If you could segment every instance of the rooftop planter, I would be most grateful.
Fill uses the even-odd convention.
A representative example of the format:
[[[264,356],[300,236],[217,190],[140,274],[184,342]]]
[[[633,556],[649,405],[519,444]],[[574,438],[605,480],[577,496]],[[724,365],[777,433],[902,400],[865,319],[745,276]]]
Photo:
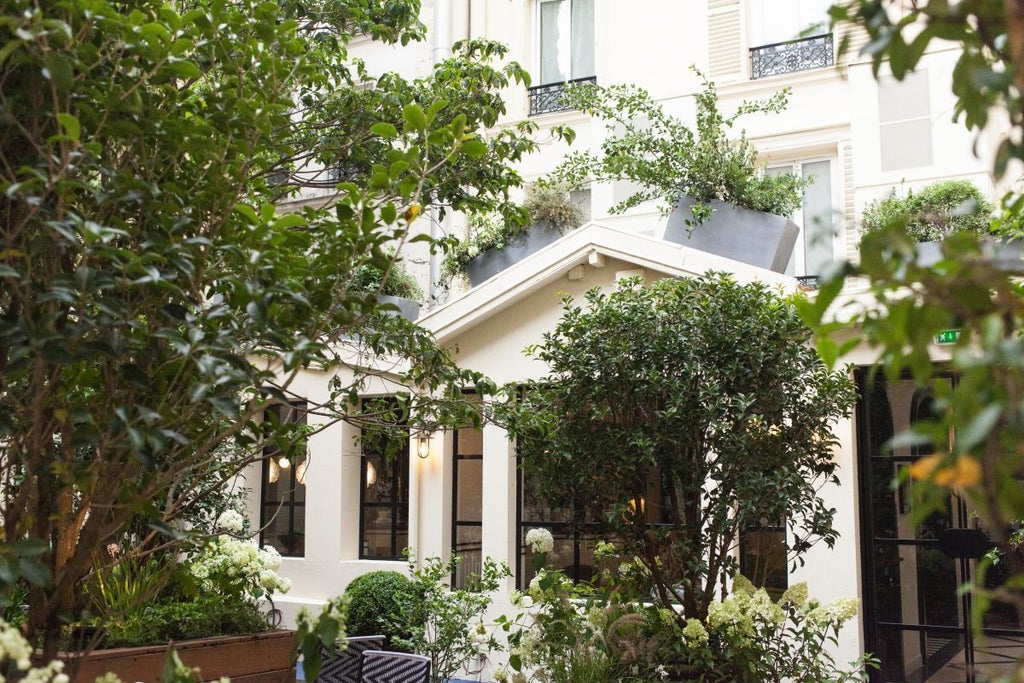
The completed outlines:
[[[751,265],[781,273],[785,272],[799,235],[799,227],[788,218],[764,212],[755,211],[717,200],[705,203],[711,209],[710,216],[698,223],[694,214],[694,207],[699,203],[692,197],[686,196],[680,200],[670,215],[663,238],[669,241]]]
[[[468,239],[458,241],[446,258],[443,267],[443,274],[449,278],[465,273],[471,286],[476,286],[555,241],[562,235],[582,225],[583,217],[580,208],[573,203],[567,191],[560,187],[534,186],[528,190],[526,199],[519,212],[508,216],[474,216],[470,218]]]
[[[787,106],[788,89],[763,100],[744,102],[728,117],[719,110],[715,85],[694,68],[704,87],[695,94],[696,112],[694,128],[671,115],[645,90],[629,85],[579,85],[563,95],[576,108],[603,120],[608,131],[599,153],[586,152],[570,154],[553,174],[554,179],[574,188],[592,181],[608,182],[629,181],[640,189],[608,210],[613,214],[623,213],[651,200],[660,200],[662,215],[668,215],[666,239],[744,262],[782,272],[788,263],[799,228],[782,216],[791,216],[800,206],[807,181],[791,174],[766,175],[758,165],[757,151],[742,132],[730,138],[731,130],[739,117],[753,113],[779,113]]]
[[[424,295],[417,281],[399,261],[392,259],[387,270],[372,264],[360,266],[355,275],[354,287],[366,292],[377,292],[379,302],[395,307],[390,312],[412,321],[417,320]]]
[[[910,239],[916,242],[913,262],[920,267],[930,267],[944,258],[944,242],[953,235],[968,233],[981,236],[981,257],[987,266],[1008,271],[1020,271],[1023,265],[1021,259],[1024,243],[1019,237],[1020,227],[1015,225],[1004,225],[1002,217],[993,219],[995,208],[974,184],[966,180],[949,180],[931,183],[916,191],[910,190],[902,197],[894,190],[887,196],[868,205],[862,215],[862,232],[867,234],[898,226],[902,227]]]

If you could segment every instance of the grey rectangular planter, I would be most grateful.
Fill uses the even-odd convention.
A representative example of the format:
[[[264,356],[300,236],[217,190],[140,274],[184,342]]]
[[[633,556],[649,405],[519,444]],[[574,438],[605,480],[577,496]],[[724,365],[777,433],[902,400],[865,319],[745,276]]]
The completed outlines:
[[[696,200],[689,196],[683,196],[670,214],[664,236],[665,240],[779,273],[784,273],[792,255],[799,233],[799,227],[788,218],[747,209],[717,200],[708,201],[713,213],[705,222],[690,229],[687,221],[692,219],[691,209]]]
[[[507,246],[501,249],[489,249],[471,260],[466,266],[466,273],[472,286],[476,286],[555,241],[561,236],[561,231],[546,223],[538,223],[513,238]]]
[[[392,312],[410,321],[415,322],[418,318],[421,305],[418,301],[411,299],[390,295],[379,295],[378,300],[382,303],[390,304],[396,306],[399,310]]]

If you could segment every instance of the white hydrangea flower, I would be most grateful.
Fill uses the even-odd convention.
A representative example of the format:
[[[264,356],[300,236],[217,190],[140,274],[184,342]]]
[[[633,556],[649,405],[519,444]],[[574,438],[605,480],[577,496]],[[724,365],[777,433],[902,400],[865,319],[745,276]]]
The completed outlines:
[[[245,521],[243,516],[237,511],[232,509],[227,509],[218,518],[216,525],[217,530],[221,530],[230,533],[239,533],[244,529]]]
[[[529,530],[526,535],[526,543],[534,553],[550,553],[554,548],[554,541],[551,532],[545,528],[534,528]]]

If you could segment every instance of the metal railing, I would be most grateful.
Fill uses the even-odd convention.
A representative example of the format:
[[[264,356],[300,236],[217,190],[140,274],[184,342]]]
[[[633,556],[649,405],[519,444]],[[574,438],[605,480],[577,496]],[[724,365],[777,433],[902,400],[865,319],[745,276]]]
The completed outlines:
[[[536,86],[528,88],[530,105],[529,115],[533,116],[543,114],[569,110],[573,109],[562,100],[562,94],[567,88],[584,83],[596,83],[596,75],[572,80],[560,83],[555,83]]]
[[[828,33],[811,37],[750,48],[751,72],[751,80],[782,74],[830,66],[834,64],[834,46],[832,33]]]

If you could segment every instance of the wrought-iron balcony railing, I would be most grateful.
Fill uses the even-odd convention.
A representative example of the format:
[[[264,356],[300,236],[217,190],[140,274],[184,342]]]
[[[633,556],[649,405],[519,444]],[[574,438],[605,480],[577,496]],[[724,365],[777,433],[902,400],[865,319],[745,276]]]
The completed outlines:
[[[818,289],[819,285],[819,275],[805,275],[796,277],[800,285],[808,289]]]
[[[562,83],[555,83],[529,87],[530,116],[569,110],[573,108],[563,101],[562,95],[567,88],[584,83],[596,83],[596,76],[592,76],[570,80]]]
[[[751,80],[782,74],[834,65],[834,47],[832,34],[828,33],[811,37],[756,47],[750,49],[751,69]]]

